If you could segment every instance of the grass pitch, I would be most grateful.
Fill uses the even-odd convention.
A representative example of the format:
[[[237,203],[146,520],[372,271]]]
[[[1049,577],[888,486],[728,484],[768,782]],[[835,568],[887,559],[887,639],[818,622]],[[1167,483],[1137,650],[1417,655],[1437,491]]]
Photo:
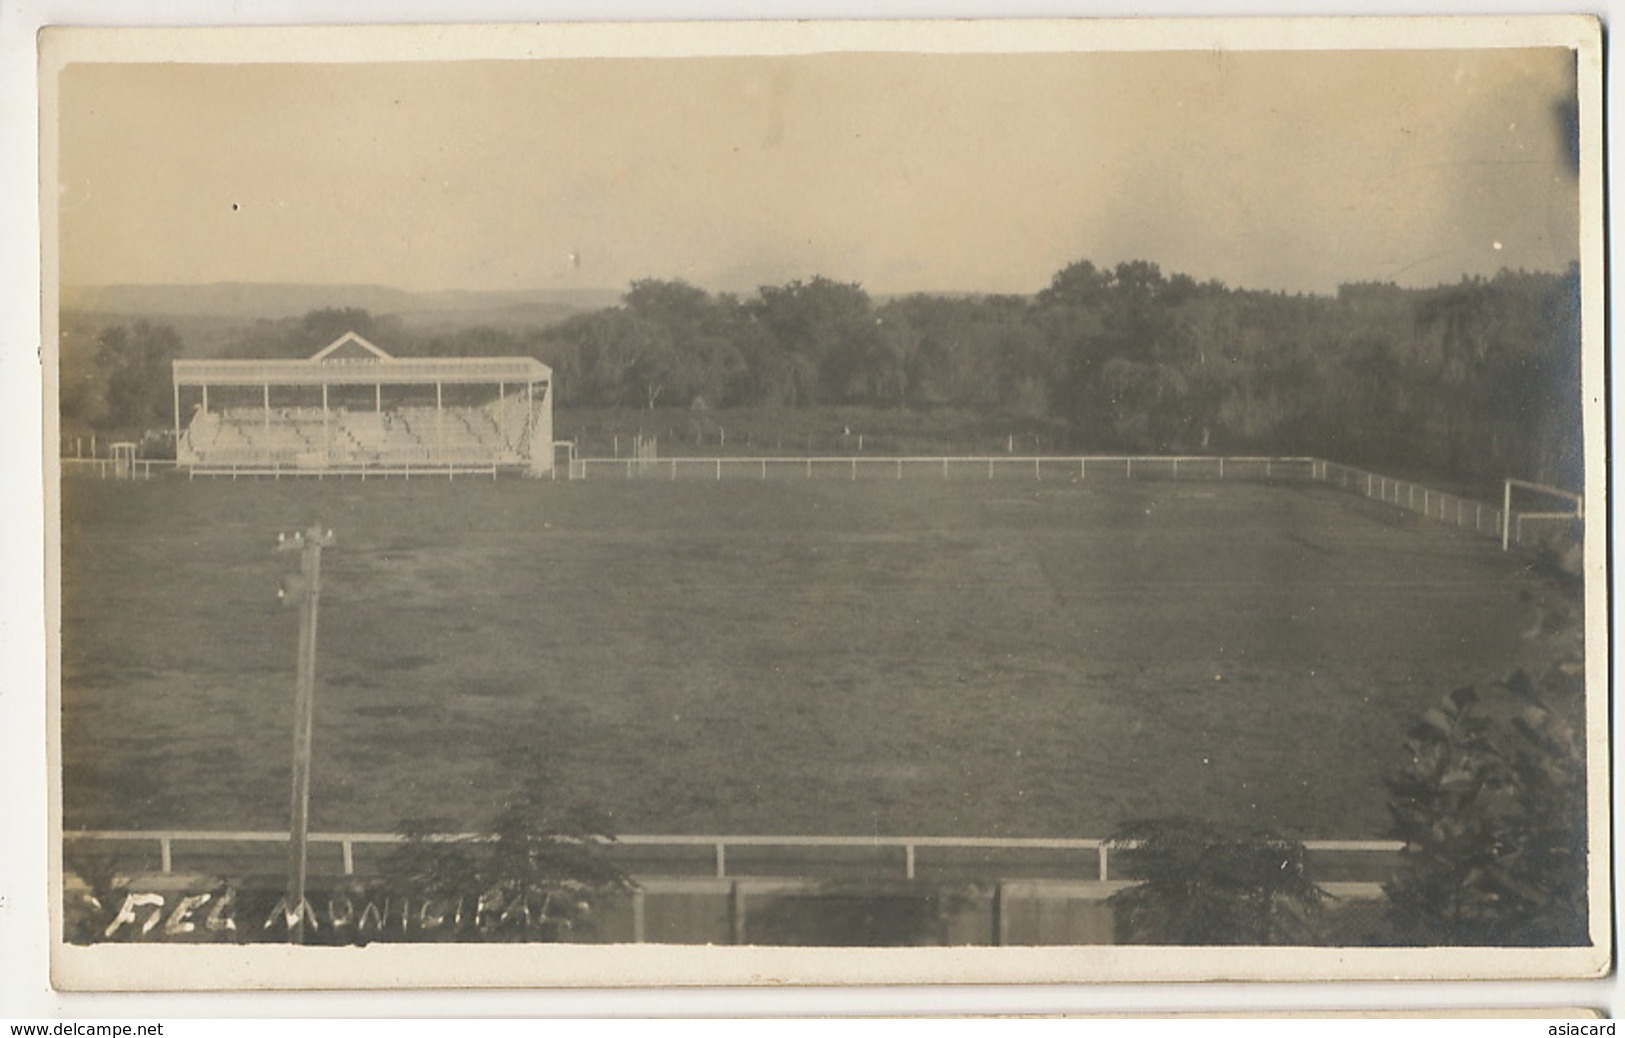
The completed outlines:
[[[1104,836],[1126,819],[1174,813],[1278,828],[1302,837],[1381,837],[1387,825],[1382,777],[1400,763],[1405,726],[1449,688],[1502,676],[1530,652],[1520,592],[1540,584],[1497,545],[1325,487],[1297,483],[1129,481],[482,482],[100,482],[72,478],[62,488],[62,776],[66,828],[286,828],[296,613],[277,604],[278,577],[297,562],[272,550],[276,533],[321,520],[339,539],[324,558],[312,800],[313,829],[391,831],[402,818],[439,816],[465,827],[485,819],[522,771],[543,766],[573,795],[610,812],[617,832],[1026,836]]]

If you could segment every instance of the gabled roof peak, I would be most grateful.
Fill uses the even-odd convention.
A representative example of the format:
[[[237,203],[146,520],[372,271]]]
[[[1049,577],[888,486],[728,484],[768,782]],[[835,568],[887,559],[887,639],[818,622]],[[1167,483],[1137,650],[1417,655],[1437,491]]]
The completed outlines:
[[[361,351],[358,359],[393,360],[390,354],[353,331],[349,331],[310,357],[311,361],[339,360],[348,359],[343,356],[338,356],[339,352],[349,346],[354,351]]]

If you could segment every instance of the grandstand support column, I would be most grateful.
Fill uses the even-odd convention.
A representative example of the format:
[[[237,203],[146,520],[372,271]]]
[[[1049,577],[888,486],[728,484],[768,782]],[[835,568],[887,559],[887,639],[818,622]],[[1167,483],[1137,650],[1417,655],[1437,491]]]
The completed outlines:
[[[436,394],[436,451],[438,460],[445,461],[445,446],[443,416],[442,384],[438,379],[435,384]]]
[[[375,413],[381,413],[381,384],[375,384]]]
[[[180,405],[179,382],[173,384],[175,446],[177,462],[180,456],[181,432],[181,416]]]
[[[324,382],[321,387],[322,409],[322,452],[324,460],[331,457],[332,447],[329,418],[329,386]]]
[[[263,391],[263,411],[262,415],[263,425],[267,440],[269,442],[270,420],[270,403],[269,384],[267,383],[262,387]]]

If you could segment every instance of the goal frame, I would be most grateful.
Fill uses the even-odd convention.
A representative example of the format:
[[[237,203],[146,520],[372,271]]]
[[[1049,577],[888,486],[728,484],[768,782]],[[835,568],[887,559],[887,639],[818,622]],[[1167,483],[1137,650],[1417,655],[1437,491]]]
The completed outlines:
[[[1515,525],[1528,518],[1584,521],[1584,495],[1548,485],[1510,477],[1504,478],[1502,520],[1502,551],[1510,550]],[[1526,512],[1513,516],[1512,497],[1514,488],[1519,488],[1570,501],[1573,505],[1573,512]]]

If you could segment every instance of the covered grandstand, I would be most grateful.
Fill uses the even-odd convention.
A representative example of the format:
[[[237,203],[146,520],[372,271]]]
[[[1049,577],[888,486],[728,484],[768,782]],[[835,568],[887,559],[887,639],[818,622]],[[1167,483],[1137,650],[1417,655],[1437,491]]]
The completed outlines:
[[[551,369],[530,357],[471,357],[397,358],[351,331],[307,359],[219,360],[175,360],[173,368],[177,465],[195,474],[270,475],[400,475],[513,471],[545,476],[553,470]]]

